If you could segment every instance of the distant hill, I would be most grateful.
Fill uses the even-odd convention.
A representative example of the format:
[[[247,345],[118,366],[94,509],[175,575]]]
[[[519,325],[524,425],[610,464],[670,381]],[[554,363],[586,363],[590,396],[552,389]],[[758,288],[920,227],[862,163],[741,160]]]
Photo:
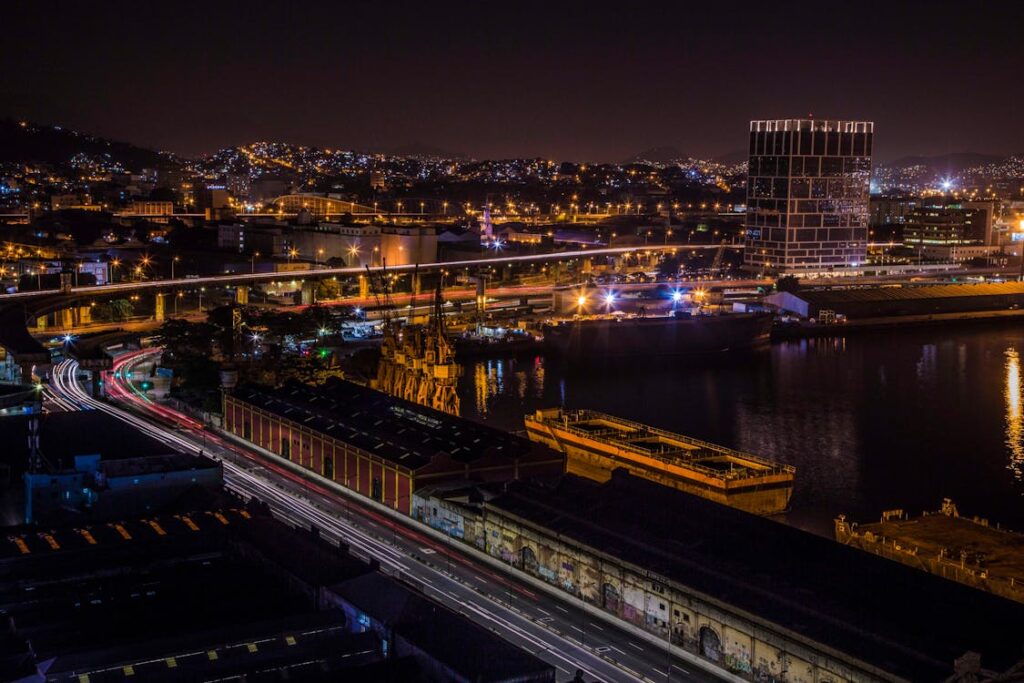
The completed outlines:
[[[627,164],[650,162],[663,164],[670,163],[677,160],[686,159],[687,155],[682,152],[677,148],[672,146],[660,146],[647,149],[621,162]]]
[[[388,155],[403,157],[423,157],[453,159],[463,159],[467,157],[464,153],[456,153],[444,150],[435,146],[419,143],[407,143],[383,152]]]
[[[924,166],[938,173],[955,173],[971,167],[999,162],[1005,159],[1005,156],[969,152],[959,152],[933,156],[917,155],[903,157],[892,161],[879,164],[880,166],[892,168],[905,168],[915,166]]]
[[[139,171],[144,168],[160,168],[176,164],[175,159],[171,156],[123,142],[115,141],[56,126],[17,122],[10,119],[0,119],[0,162],[34,162],[58,165],[66,163],[78,153],[93,156],[104,156],[122,166],[129,171]]]

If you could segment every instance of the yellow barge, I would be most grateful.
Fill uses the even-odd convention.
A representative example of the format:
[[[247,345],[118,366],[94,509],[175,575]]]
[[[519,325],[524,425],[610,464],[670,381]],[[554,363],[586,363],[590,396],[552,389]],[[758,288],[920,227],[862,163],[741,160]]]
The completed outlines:
[[[757,514],[768,515],[785,511],[788,507],[795,475],[795,468],[717,445],[591,410],[563,410],[555,408],[539,410],[523,419],[530,440],[545,444],[565,454],[568,472],[599,481],[607,481],[615,468],[625,468],[632,474],[724,504]]]

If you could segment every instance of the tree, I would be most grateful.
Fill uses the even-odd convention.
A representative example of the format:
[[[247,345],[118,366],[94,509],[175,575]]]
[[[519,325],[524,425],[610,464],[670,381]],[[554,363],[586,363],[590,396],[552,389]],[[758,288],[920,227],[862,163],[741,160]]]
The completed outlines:
[[[133,315],[134,307],[130,300],[126,299],[117,299],[110,302],[110,319],[118,322],[127,320]]]
[[[678,274],[680,266],[680,259],[675,255],[667,255],[658,263],[657,270],[659,277],[663,278],[674,277]]]
[[[341,285],[338,279],[323,279],[318,282],[315,294],[317,300],[327,300],[339,298],[341,294]]]
[[[801,287],[799,279],[791,275],[783,275],[776,280],[775,287],[777,291],[784,292],[795,293],[799,291]]]
[[[164,347],[167,353],[174,357],[181,357],[196,356],[208,358],[212,356],[212,346],[214,338],[218,331],[217,326],[209,323],[194,323],[179,319],[172,319],[165,322],[158,330],[156,336],[157,344]]]

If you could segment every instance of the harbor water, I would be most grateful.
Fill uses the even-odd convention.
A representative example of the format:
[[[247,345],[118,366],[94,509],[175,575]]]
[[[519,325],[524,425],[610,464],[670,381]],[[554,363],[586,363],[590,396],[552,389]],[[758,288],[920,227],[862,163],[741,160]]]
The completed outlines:
[[[824,535],[832,534],[832,518],[843,512],[852,520],[875,521],[883,510],[901,508],[913,514],[938,509],[944,497],[954,498],[962,514],[979,516],[1024,531],[1024,325],[1014,323],[980,327],[929,328],[781,342],[757,351],[686,360],[660,358],[575,367],[543,354],[467,361],[459,387],[463,415],[511,430],[522,430],[524,413],[543,407],[591,408],[797,466],[796,483],[787,522]]]

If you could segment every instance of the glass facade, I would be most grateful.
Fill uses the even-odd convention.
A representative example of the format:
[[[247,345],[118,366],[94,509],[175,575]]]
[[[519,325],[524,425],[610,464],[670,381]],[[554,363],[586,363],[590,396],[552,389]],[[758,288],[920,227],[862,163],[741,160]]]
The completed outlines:
[[[811,270],[860,265],[865,261],[868,240],[869,190],[874,123],[869,122],[787,119],[751,122],[748,173],[745,263],[756,268],[774,270]]]

